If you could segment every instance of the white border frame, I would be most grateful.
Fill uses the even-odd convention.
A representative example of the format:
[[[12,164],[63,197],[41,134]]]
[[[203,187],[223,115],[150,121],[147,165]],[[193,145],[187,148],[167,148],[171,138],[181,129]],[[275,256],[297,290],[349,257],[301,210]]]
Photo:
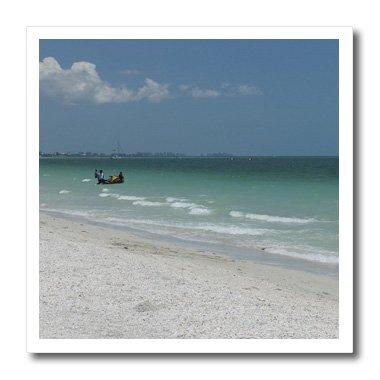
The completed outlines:
[[[353,31],[351,27],[150,27],[27,27],[27,220],[27,351],[35,353],[353,353],[353,347]],[[339,339],[138,339],[39,339],[39,153],[39,39],[339,39],[339,249],[340,253],[339,274]]]

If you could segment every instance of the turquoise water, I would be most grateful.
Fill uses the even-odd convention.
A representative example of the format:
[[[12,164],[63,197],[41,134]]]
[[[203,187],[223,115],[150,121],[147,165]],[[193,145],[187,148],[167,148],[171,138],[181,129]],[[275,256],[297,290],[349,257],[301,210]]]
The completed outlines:
[[[108,158],[65,158],[40,158],[40,209],[73,217],[84,218],[89,221],[113,225],[119,228],[130,228],[164,238],[173,238],[208,248],[213,247],[239,257],[290,265],[297,262],[322,271],[338,273],[338,204],[338,171],[339,161],[337,157],[255,157],[251,159],[244,157],[228,158],[124,158],[116,160]],[[109,185],[97,185],[94,176],[94,168],[104,170],[106,177],[123,171],[126,180],[125,184]]]

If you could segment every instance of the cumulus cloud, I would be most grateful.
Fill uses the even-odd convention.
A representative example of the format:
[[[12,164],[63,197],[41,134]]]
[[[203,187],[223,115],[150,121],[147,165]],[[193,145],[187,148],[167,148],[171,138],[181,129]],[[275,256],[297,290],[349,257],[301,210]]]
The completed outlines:
[[[180,88],[183,91],[194,97],[200,98],[203,97],[209,98],[212,97],[217,97],[221,95],[219,91],[211,89],[202,89],[196,86],[190,85],[181,85]]]
[[[159,102],[163,99],[167,98],[169,96],[168,85],[163,85],[156,82],[151,79],[147,78],[143,87],[140,88],[137,92],[135,96],[136,100],[147,99],[152,102]]]
[[[126,103],[145,99],[151,102],[159,102],[169,96],[169,85],[158,83],[151,79],[146,79],[144,85],[140,88],[136,90],[129,89],[125,86],[115,87],[102,80],[96,70],[96,65],[88,62],[75,62],[70,68],[66,70],[61,67],[55,58],[51,57],[46,57],[40,64],[40,92],[44,95],[58,98],[68,103],[87,102],[100,104],[103,103]]]
[[[184,84],[179,86],[181,91],[195,97],[213,98],[221,96],[239,96],[258,95],[262,95],[262,92],[257,86],[248,84],[237,85],[233,85],[227,82],[223,82],[218,89],[203,89],[195,85]]]
[[[88,62],[76,62],[68,69],[63,69],[55,58],[51,57],[47,57],[39,64],[40,74],[40,93],[45,96],[54,97],[70,104],[81,103],[94,103],[98,104],[111,103],[122,103],[135,102],[145,100],[150,102],[157,103],[170,97],[169,88],[169,84],[161,84],[147,77],[143,83],[138,89],[131,89],[125,86],[113,86],[101,78],[97,72],[95,64]],[[257,86],[250,84],[233,85],[227,82],[223,82],[218,89],[203,88],[193,84],[185,84],[178,86],[181,92],[195,98],[216,98],[222,96],[238,96],[261,95],[262,91]],[[122,73],[129,75],[137,75],[138,71],[134,69],[125,69]]]
[[[262,95],[262,92],[257,86],[253,85],[239,85],[236,90],[236,94],[241,95]]]
[[[215,90],[209,89],[201,89],[197,87],[196,87],[192,89],[191,90],[191,95],[194,97],[217,97],[221,95],[221,93]]]
[[[261,95],[263,94],[261,90],[255,85],[250,84],[246,84],[234,85],[227,82],[223,82],[220,86],[223,92],[223,95],[230,96],[242,96],[257,95]]]

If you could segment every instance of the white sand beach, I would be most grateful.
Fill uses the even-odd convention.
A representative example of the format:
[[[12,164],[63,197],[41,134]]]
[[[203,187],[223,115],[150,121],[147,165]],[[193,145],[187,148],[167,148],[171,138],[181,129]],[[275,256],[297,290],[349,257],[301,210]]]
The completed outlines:
[[[128,232],[55,217],[40,212],[40,338],[93,338],[97,339],[114,338],[253,338],[338,338],[338,279],[236,259],[197,249],[191,249],[136,236]]]

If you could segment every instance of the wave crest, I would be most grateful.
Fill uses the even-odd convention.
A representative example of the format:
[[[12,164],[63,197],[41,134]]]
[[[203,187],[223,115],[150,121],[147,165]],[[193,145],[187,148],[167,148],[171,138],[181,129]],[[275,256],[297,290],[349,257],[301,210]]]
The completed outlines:
[[[134,202],[133,201],[133,205],[136,205],[150,207],[159,207],[165,205],[165,203],[159,202],[148,201],[142,200],[138,200]]]
[[[311,218],[306,218],[308,219],[303,218],[289,217],[274,216],[262,214],[245,213],[238,211],[232,211],[228,214],[232,217],[239,218],[244,218],[252,220],[256,220],[268,222],[285,223],[300,223],[298,224],[309,223],[315,221],[315,219]]]
[[[251,214],[249,213],[244,216],[248,219],[259,220],[269,222],[291,223],[308,223],[314,221],[314,219],[307,219],[291,217],[285,217],[275,216],[256,214]]]
[[[101,197],[106,197],[119,198],[120,196],[119,194],[113,193],[103,192],[98,195]]]
[[[265,249],[269,253],[273,254],[286,256],[309,261],[318,262],[326,264],[339,264],[339,257],[335,256],[332,252],[316,252],[300,253],[290,248],[276,247],[269,247]]]
[[[189,214],[194,215],[210,215],[212,211],[206,208],[192,208],[191,210],[190,208]]]
[[[117,199],[121,200],[136,201],[141,201],[146,199],[143,197],[134,196],[130,195],[132,196],[124,195],[122,195]]]

